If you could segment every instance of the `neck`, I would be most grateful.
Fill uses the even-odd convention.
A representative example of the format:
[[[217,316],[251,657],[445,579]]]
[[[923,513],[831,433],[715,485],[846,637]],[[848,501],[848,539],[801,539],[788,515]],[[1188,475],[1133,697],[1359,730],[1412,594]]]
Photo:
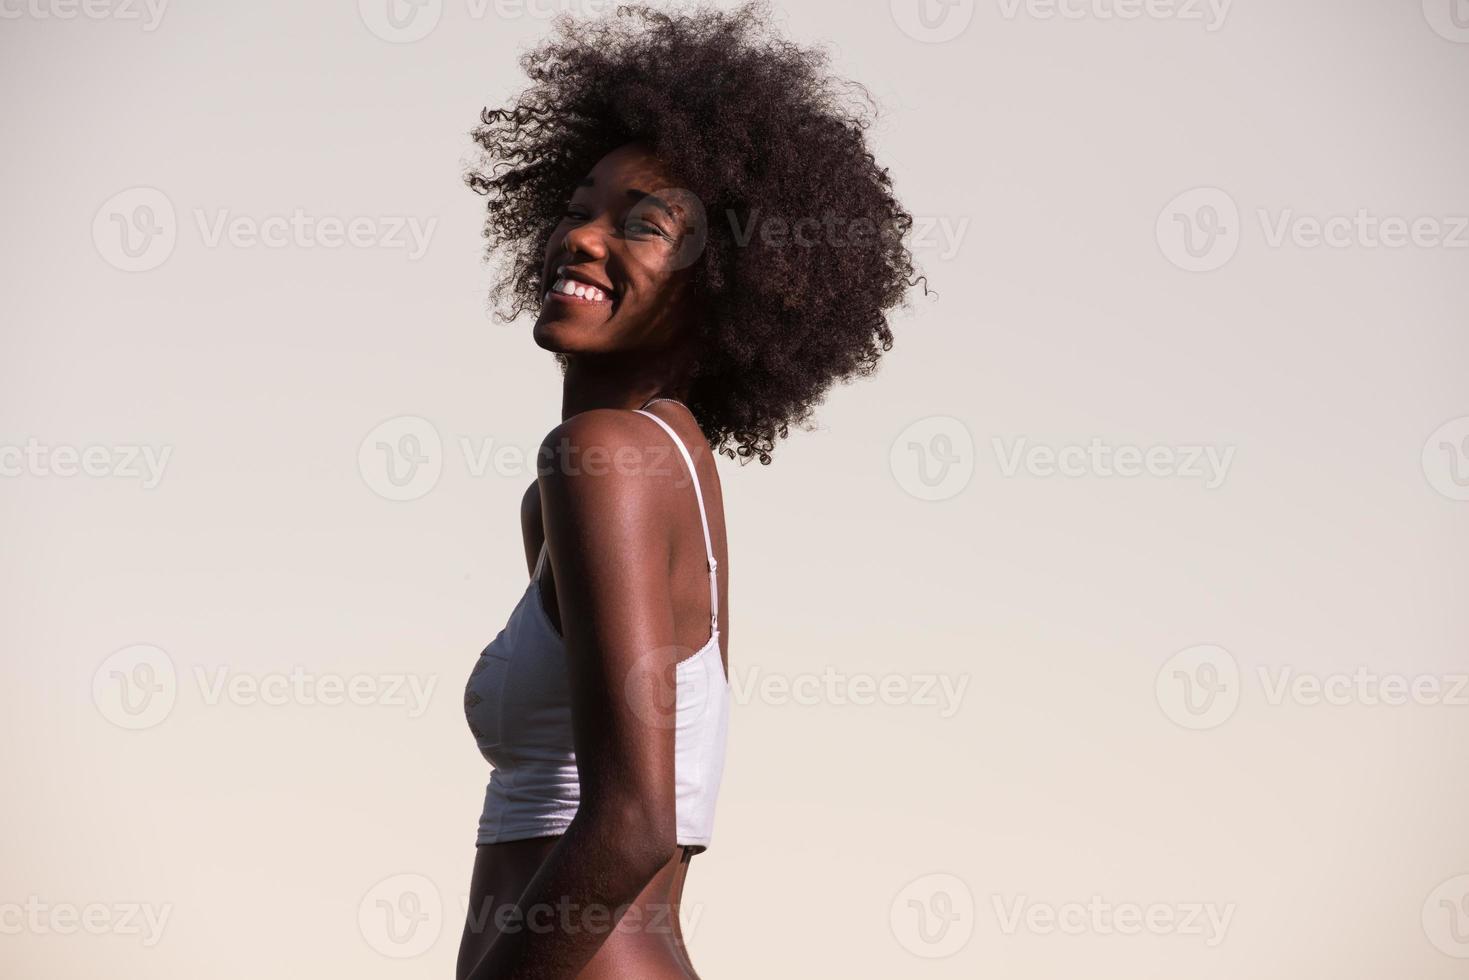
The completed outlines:
[[[686,400],[688,387],[685,373],[669,360],[650,356],[645,351],[624,354],[567,356],[564,374],[561,417],[563,421],[588,410],[601,408],[637,409],[655,396]]]

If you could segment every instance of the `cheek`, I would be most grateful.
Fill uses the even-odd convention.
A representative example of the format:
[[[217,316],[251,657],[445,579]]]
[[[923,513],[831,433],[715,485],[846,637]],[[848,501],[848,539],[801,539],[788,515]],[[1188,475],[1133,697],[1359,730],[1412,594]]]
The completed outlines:
[[[682,268],[677,249],[668,241],[647,239],[626,241],[622,252],[625,265],[630,275],[639,279],[663,281],[676,273]]]

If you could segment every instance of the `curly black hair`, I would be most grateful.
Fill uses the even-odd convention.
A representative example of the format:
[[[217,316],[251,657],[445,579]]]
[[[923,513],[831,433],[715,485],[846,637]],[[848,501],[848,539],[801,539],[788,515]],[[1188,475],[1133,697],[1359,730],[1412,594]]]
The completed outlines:
[[[558,17],[552,37],[521,56],[521,65],[532,83],[505,108],[485,108],[473,136],[484,158],[465,175],[469,187],[488,198],[485,234],[490,252],[506,255],[491,296],[500,320],[540,308],[544,249],[577,182],[608,152],[630,142],[643,142],[705,209],[707,241],[691,272],[705,315],[688,403],[712,448],[732,458],[769,463],[776,440],[806,422],[833,383],[871,374],[894,340],[886,316],[918,282],[905,240],[913,219],[895,199],[888,170],[878,165],[864,138],[877,107],[863,86],[831,77],[826,52],[787,41],[770,30],[768,6],[758,0],[728,11],[621,6],[615,16],[590,22]]]

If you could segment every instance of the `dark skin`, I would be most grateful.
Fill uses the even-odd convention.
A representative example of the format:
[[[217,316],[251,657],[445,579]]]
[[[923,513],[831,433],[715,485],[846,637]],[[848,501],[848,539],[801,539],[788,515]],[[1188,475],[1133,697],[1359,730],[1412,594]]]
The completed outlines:
[[[704,646],[710,635],[708,578],[698,509],[682,458],[662,428],[632,411],[654,397],[684,398],[698,308],[689,285],[688,216],[653,191],[676,185],[647,147],[631,143],[605,155],[575,192],[547,247],[542,279],[548,292],[533,334],[538,346],[566,356],[561,423],[543,441],[539,477],[523,498],[521,521],[528,569],[533,569],[543,544],[548,552],[538,591],[549,617],[565,641],[580,792],[579,811],[564,835],[478,846],[457,974],[459,980],[621,980],[689,980],[696,977],[679,931],[678,910],[691,855],[676,843],[672,702],[675,664]],[[728,672],[728,566],[721,491],[712,451],[686,407],[659,401],[648,408],[671,425],[694,457],[719,567],[721,654]],[[567,279],[604,291],[577,297],[551,292],[554,283]]]

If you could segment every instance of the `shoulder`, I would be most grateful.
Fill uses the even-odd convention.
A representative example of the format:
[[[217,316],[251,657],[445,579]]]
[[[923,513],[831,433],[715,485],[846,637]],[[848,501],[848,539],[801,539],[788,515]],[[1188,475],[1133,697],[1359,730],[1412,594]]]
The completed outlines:
[[[665,491],[672,487],[682,465],[670,438],[655,421],[628,409],[596,409],[577,414],[554,427],[542,441],[538,458],[538,486],[547,501],[598,501],[628,508],[657,506]]]
[[[612,446],[629,444],[643,434],[645,428],[655,424],[635,411],[620,409],[592,409],[573,416],[554,427],[541,442],[543,451],[564,448],[567,443],[579,446]]]

